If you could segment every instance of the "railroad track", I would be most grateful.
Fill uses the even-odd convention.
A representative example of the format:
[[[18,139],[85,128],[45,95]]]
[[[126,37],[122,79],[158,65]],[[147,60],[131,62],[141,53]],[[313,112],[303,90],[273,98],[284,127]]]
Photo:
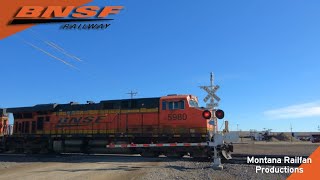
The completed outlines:
[[[15,153],[0,153],[0,156],[19,156],[24,157],[22,156],[27,156],[27,154]]]
[[[111,157],[118,156],[122,158],[129,157],[134,158],[141,158],[145,159],[145,157],[141,157],[138,155],[116,154],[93,154],[87,155],[89,154],[74,153],[52,154],[34,154],[12,153],[0,153],[0,157],[24,157],[45,158],[50,158],[71,157],[75,157],[75,156],[84,158],[87,157],[100,157],[98,156]],[[221,160],[223,164],[239,164],[256,165],[260,165],[281,166],[291,166],[296,167],[302,165],[299,163],[247,163],[247,157],[263,158],[265,157],[270,158],[282,158],[286,155],[262,155],[242,154],[232,154],[232,159],[228,160],[223,159]],[[186,156],[182,160],[189,161],[205,162],[209,162],[212,160],[205,158],[193,158]],[[166,159],[171,161],[182,159],[180,158],[170,158],[163,156],[156,158],[150,158],[153,159],[163,160]],[[300,157],[306,158],[309,156],[302,156]],[[296,156],[287,156],[293,158]]]

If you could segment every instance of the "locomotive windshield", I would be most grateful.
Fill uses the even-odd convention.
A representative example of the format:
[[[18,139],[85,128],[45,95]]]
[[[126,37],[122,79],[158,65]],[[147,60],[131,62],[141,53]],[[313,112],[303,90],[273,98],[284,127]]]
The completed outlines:
[[[199,107],[198,104],[198,102],[194,100],[190,99],[192,100],[189,100],[189,103],[190,107]]]

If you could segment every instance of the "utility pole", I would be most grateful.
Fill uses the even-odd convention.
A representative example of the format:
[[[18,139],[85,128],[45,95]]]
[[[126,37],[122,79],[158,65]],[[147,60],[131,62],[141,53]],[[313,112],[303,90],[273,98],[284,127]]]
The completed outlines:
[[[293,127],[292,129],[292,124],[290,124],[291,136],[290,135],[291,139],[291,143],[292,141],[292,134],[293,136],[292,131]]]
[[[130,94],[131,99],[134,99],[132,98],[138,94],[138,92],[135,92],[131,90],[129,93],[125,93],[128,94]]]

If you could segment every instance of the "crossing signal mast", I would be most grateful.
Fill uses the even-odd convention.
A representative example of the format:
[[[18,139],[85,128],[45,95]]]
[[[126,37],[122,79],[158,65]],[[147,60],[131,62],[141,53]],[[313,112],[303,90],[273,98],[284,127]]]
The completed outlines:
[[[218,85],[214,85],[214,76],[212,72],[211,71],[210,78],[210,85],[208,86],[200,86],[200,88],[207,92],[207,96],[202,100],[207,103],[206,106],[207,110],[204,111],[202,115],[205,119],[209,120],[208,123],[214,127],[212,131],[210,132],[209,130],[209,134],[208,145],[211,149],[211,151],[213,162],[211,166],[215,169],[223,169],[223,167],[221,163],[221,157],[220,153],[219,155],[217,149],[223,147],[228,147],[231,145],[227,143],[230,143],[235,142],[239,139],[239,135],[228,131],[228,121],[225,121],[225,128],[222,133],[221,131],[219,134],[218,129],[217,120],[219,119],[223,119],[224,117],[224,111],[220,109],[217,109],[219,101],[222,100],[216,95],[216,91],[221,87]],[[222,150],[221,152],[222,156],[227,159],[231,159],[231,156],[229,151]],[[208,103],[206,102],[210,100]]]
[[[210,78],[210,85],[208,86],[200,86],[200,88],[204,90],[208,93],[206,97],[202,100],[207,103],[206,106],[206,108],[210,109],[210,111],[212,111],[214,115],[215,116],[211,116],[211,114],[210,114],[210,118],[208,118],[208,115],[209,113],[203,113],[203,117],[207,119],[209,119],[210,119],[209,124],[215,126],[213,134],[218,132],[217,119],[223,119],[224,117],[224,111],[220,109],[218,109],[216,108],[220,105],[218,104],[221,99],[216,94],[217,90],[221,87],[218,85],[214,85],[214,76],[212,72],[211,71]],[[209,103],[208,102],[207,104],[208,100],[210,100]]]

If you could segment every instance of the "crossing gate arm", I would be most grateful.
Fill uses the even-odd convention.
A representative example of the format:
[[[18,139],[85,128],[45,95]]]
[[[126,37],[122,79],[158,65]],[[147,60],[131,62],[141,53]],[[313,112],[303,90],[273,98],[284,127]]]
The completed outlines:
[[[200,143],[167,143],[149,144],[132,144],[110,144],[106,145],[106,148],[134,148],[138,147],[140,148],[157,147],[185,147],[204,146],[208,146],[208,142],[202,142]]]

